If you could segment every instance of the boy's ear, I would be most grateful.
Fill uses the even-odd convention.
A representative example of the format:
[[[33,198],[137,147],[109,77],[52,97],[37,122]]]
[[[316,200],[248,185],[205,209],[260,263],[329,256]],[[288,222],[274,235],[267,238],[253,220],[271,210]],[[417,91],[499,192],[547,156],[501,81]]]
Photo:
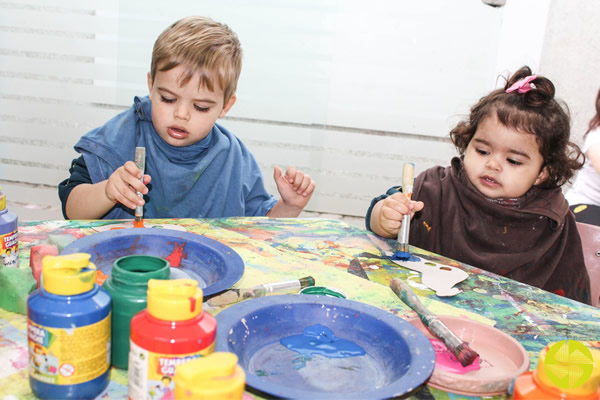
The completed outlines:
[[[219,118],[223,118],[235,103],[236,102],[236,98],[235,94],[230,97],[230,98],[225,104],[219,116]]]
[[[534,185],[538,185],[544,182],[548,177],[549,176],[547,167],[544,167],[539,174],[534,183]]]
[[[153,84],[151,74],[150,72],[147,73],[148,89],[149,93],[151,92],[152,88],[152,82]]]

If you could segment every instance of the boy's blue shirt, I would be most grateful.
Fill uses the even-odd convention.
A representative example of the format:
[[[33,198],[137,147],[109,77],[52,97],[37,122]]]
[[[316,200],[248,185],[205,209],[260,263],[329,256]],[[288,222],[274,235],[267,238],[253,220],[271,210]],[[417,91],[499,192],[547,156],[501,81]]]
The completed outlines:
[[[89,132],[76,143],[75,150],[83,155],[93,184],[108,179],[113,172],[129,160],[134,160],[136,146],[146,147],[146,158],[145,173],[152,177],[145,200],[144,218],[213,218],[235,216],[263,216],[278,202],[266,189],[261,171],[254,157],[246,147],[236,136],[217,123],[205,139],[190,146],[182,147],[171,146],[160,137],[153,126],[151,118],[151,102],[147,96],[134,98],[134,106],[113,118],[104,125]],[[134,211],[117,204],[103,219],[132,218]]]

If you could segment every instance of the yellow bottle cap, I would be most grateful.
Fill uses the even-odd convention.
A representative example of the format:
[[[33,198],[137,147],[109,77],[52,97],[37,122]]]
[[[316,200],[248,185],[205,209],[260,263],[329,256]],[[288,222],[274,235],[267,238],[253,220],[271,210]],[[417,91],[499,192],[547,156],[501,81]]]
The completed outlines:
[[[91,257],[90,254],[82,253],[73,253],[73,254],[58,256],[45,256],[42,260],[42,273],[43,287],[47,292],[58,295],[75,295],[87,292],[93,289],[96,281],[96,266],[89,261]]]
[[[183,364],[177,366],[175,376],[175,399],[179,400],[186,399],[220,400],[224,399],[235,400],[240,400],[243,396],[245,385],[245,374],[243,369],[237,364],[238,358],[235,354],[224,352],[216,352],[204,357],[198,358]]]
[[[192,279],[160,280],[152,279],[148,281],[148,296],[147,307],[149,314],[158,319],[170,321],[181,321],[194,318],[202,312],[203,291],[198,287],[198,282]]]
[[[6,198],[3,192],[2,193],[2,189],[0,186],[0,211],[4,210],[6,207]]]
[[[537,367],[535,371],[535,377],[540,384],[560,393],[565,399],[590,396],[595,394],[599,391],[600,379],[600,351],[585,347],[582,343],[575,341],[565,341],[561,345],[560,342],[551,344],[542,350],[540,354]],[[563,346],[557,352],[552,355],[552,360],[547,359],[548,352],[554,345]],[[575,350],[569,347],[569,342],[573,342],[581,349],[575,348]],[[568,382],[568,384],[557,385],[557,377],[562,378],[561,382]]]

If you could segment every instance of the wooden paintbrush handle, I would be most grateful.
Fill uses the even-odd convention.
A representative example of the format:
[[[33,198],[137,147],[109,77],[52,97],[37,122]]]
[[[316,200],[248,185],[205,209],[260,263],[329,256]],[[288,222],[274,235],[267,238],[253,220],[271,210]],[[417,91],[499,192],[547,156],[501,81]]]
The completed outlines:
[[[430,319],[436,316],[428,310],[427,310],[414,292],[404,281],[398,278],[394,278],[390,283],[390,287],[397,296],[407,305],[413,310],[417,313],[421,320],[428,326],[430,323]]]
[[[408,198],[412,194],[414,183],[414,163],[405,163],[403,167],[402,184],[402,191]]]
[[[390,287],[399,298],[407,305],[416,312],[423,323],[433,335],[442,341],[451,352],[455,353],[463,341],[455,335],[435,314],[426,309],[412,289],[403,281],[398,278],[394,278],[390,283]]]

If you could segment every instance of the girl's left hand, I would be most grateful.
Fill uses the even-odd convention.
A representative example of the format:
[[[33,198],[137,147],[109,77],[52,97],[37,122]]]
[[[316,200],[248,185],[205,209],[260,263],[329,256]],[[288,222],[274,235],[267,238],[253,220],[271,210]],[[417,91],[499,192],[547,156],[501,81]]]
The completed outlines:
[[[278,190],[285,205],[290,207],[299,208],[301,211],[306,205],[310,199],[314,191],[316,184],[311,178],[310,176],[297,169],[293,166],[290,166],[283,175],[281,170],[277,165],[274,170],[274,179]]]

